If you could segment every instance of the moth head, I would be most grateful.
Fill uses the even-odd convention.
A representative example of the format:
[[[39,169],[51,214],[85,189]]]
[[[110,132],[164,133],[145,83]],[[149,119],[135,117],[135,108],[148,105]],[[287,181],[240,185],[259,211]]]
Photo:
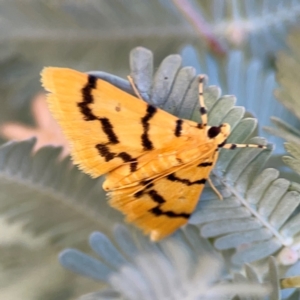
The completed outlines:
[[[224,123],[219,126],[213,126],[208,128],[207,134],[210,139],[214,139],[218,145],[223,144],[226,140],[230,133],[230,126],[228,123]]]

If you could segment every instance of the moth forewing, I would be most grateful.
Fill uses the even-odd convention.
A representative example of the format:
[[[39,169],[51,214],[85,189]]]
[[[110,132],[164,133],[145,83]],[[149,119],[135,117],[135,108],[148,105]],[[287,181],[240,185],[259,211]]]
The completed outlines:
[[[217,160],[219,148],[234,149],[240,147],[254,147],[254,145],[225,144],[231,128],[227,123],[216,126],[207,127],[207,112],[204,100],[204,76],[199,76],[199,100],[202,123],[198,124],[192,121],[180,119],[121,90],[107,82],[92,75],[79,72],[70,69],[49,67],[44,69],[41,74],[43,85],[48,92],[48,102],[50,110],[60,125],[71,145],[71,154],[75,163],[79,165],[80,169],[94,177],[106,174],[107,178],[103,186],[108,193],[110,198],[109,203],[126,215],[126,220],[135,224],[142,229],[145,234],[149,234],[152,240],[157,241],[169,235],[181,226],[186,224],[198,201],[206,182],[210,182],[209,175]]]

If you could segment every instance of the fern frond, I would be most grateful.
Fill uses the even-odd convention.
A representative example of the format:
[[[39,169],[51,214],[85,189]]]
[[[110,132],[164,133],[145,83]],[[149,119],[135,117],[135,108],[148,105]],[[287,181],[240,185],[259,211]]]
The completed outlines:
[[[236,252],[232,257],[232,262],[239,264],[255,261],[269,256],[285,246],[290,246],[297,231],[290,232],[289,230],[282,232],[283,228],[289,228],[290,224],[287,220],[294,212],[300,201],[299,192],[291,190],[291,186],[288,180],[278,178],[278,171],[274,169],[268,169],[260,173],[271,153],[271,145],[268,150],[262,151],[255,149],[243,149],[236,151],[222,150],[214,172],[219,189],[229,196],[224,202],[219,202],[216,195],[208,188],[203,192],[198,209],[193,215],[190,222],[200,227],[201,235],[207,238],[215,238],[214,243],[217,249],[222,250],[235,248]],[[154,77],[154,84],[151,83],[152,65],[152,55],[147,49],[137,48],[131,52],[131,63],[138,66],[138,60],[142,61],[140,70],[132,74],[138,87],[151,102],[183,118],[193,118],[198,121],[198,100],[195,75],[195,71],[190,68],[180,66],[181,58],[176,55],[168,56],[163,62]],[[235,102],[235,96],[220,96],[221,92],[219,88],[213,86],[205,89],[205,97],[208,110],[210,125],[228,122],[233,130],[227,142],[244,143],[252,136],[257,124],[255,119],[249,118],[243,118],[244,108],[234,106]],[[249,142],[261,144],[266,144],[265,140],[261,138],[254,138]],[[156,84],[164,87],[165,91],[159,91],[153,88]],[[158,94],[153,96],[153,92]]]
[[[233,274],[233,281],[237,283],[250,282],[258,284],[261,283],[268,283],[272,286],[271,293],[267,299],[277,300],[286,299],[293,299],[291,294],[295,295],[294,299],[296,299],[298,294],[294,294],[296,292],[300,282],[299,269],[299,261],[295,264],[286,271],[283,271],[278,262],[273,256],[268,257],[268,262],[265,274],[262,277],[261,271],[257,266],[249,264],[244,264],[244,272],[236,273]]]
[[[222,150],[214,173],[220,190],[229,196],[224,202],[215,201],[216,197],[208,187],[202,195],[199,207],[191,219],[192,223],[201,227],[201,234],[206,237],[217,237],[214,244],[218,249],[239,248],[246,242],[249,247],[245,250],[239,249],[232,258],[233,262],[239,264],[260,259],[272,254],[284,245],[290,245],[297,230],[289,230],[290,223],[286,221],[299,202],[299,194],[295,191],[289,191],[289,182],[278,178],[277,170],[267,170],[257,176],[270,154],[271,147],[267,150],[250,149],[234,150]],[[58,151],[46,147],[30,159],[32,142],[6,144],[0,151],[0,172],[9,183],[16,182],[27,192],[20,193],[18,189],[10,190],[5,180],[3,184],[7,191],[3,198],[2,211],[13,221],[26,220],[26,228],[40,234],[47,234],[55,240],[63,242],[69,241],[73,243],[81,241],[84,234],[100,226],[107,232],[114,219],[114,213],[107,207],[103,192],[100,187],[100,181],[93,181],[75,169],[67,170],[68,161],[56,165]],[[165,108],[181,117],[198,119],[198,100],[195,71],[191,68],[182,68],[180,55],[172,55],[166,58],[156,72],[153,83],[149,74],[152,74],[152,54],[144,48],[137,48],[131,52],[131,65],[135,66],[132,73],[137,86],[149,100],[156,105]],[[243,117],[244,109],[234,106],[235,100],[233,96],[220,96],[220,89],[216,87],[207,87],[204,92],[209,115],[210,124],[230,123],[232,130],[228,142],[243,143],[251,137],[256,127],[256,120]],[[113,82],[117,85],[129,88],[127,84],[122,80],[104,73],[93,73]],[[252,143],[266,144],[265,139],[253,138]],[[7,195],[14,200],[7,204]],[[141,60],[140,68],[138,61]],[[282,232],[283,226],[286,230]]]
[[[263,296],[269,293],[267,285],[255,284],[248,282],[244,284],[235,284],[225,281],[225,274],[220,272],[223,262],[212,248],[208,241],[199,237],[193,228],[187,227],[185,231],[180,230],[174,235],[155,245],[138,233],[132,234],[123,226],[117,226],[114,232],[114,245],[104,234],[97,232],[92,234],[90,238],[90,244],[95,253],[100,257],[101,262],[75,249],[68,249],[63,251],[60,256],[60,262],[65,268],[85,276],[108,283],[112,289],[101,291],[84,296],[82,299],[104,299],[107,294],[112,295],[114,300],[121,296],[127,299],[226,299],[231,299],[237,294],[248,296]]]
[[[280,285],[282,290],[281,293],[283,299],[292,299],[293,296],[297,296],[295,298],[299,297],[299,293],[300,279],[299,272],[300,262],[298,261],[293,265],[291,266],[286,270],[281,275]]]
[[[198,74],[203,73],[208,75],[210,84],[219,86],[224,94],[233,95],[237,98],[237,105],[245,107],[246,111],[249,112],[258,119],[261,126],[270,126],[274,120],[270,121],[271,116],[275,116],[279,117],[283,120],[288,121],[293,126],[300,126],[299,120],[288,110],[280,103],[277,102],[273,94],[277,84],[275,80],[275,71],[266,69],[261,61],[255,58],[247,59],[245,54],[240,51],[229,51],[226,60],[218,60],[208,55],[204,55],[193,47],[187,44],[181,51],[183,61],[183,65],[194,65]],[[265,131],[258,127],[258,134],[267,138],[272,143],[276,144],[275,153],[285,153],[282,144],[282,139],[279,139],[272,134],[266,134]],[[279,136],[283,138],[285,133]],[[271,133],[269,129],[267,133]]]
[[[2,39],[10,48],[31,61],[32,59],[51,63],[51,55],[56,54],[56,63],[77,62],[77,68],[91,68],[84,56],[89,55],[89,61],[95,65],[96,59],[101,61],[102,68],[111,71],[115,71],[109,57],[114,48],[121,56],[114,55],[114,65],[117,57],[124,69],[124,55],[133,45],[140,44],[150,47],[154,44],[157,49],[168,40],[169,45],[177,46],[188,39],[194,41],[199,39],[198,33],[192,29],[189,23],[183,15],[182,11],[178,11],[173,3],[159,0],[153,1],[143,1],[131,0],[125,3],[106,0],[97,1],[91,0],[82,2],[34,1],[30,3],[18,0],[14,0],[0,5],[1,26],[10,30],[2,30]],[[193,12],[198,12],[199,18],[206,19],[207,26],[213,35],[230,43],[239,44],[245,40],[247,45],[251,47],[252,52],[258,55],[272,53],[282,47],[283,37],[292,24],[297,24],[300,12],[298,0],[282,2],[278,0],[248,1],[215,1],[199,1],[193,5]],[[38,49],[42,44],[43,50],[39,57],[31,49]],[[117,50],[122,42],[123,51]],[[62,49],[58,53],[55,49]],[[72,49],[72,56],[68,50]],[[93,48],[89,47],[93,43]]]
[[[128,2],[103,0],[99,1],[89,0],[82,2],[62,1],[38,1],[26,2],[18,0],[14,0],[7,3],[0,3],[1,34],[3,43],[10,45],[11,52],[20,55],[30,62],[37,64],[41,67],[45,65],[62,65],[84,70],[90,69],[101,64],[101,68],[122,75],[126,75],[127,66],[124,59],[131,48],[139,43],[150,47],[154,43],[157,50],[164,51],[166,39],[169,45],[178,45],[190,37],[194,38],[195,34],[190,30],[190,26],[177,10],[168,8],[158,0],[152,1],[142,1],[132,0]]]
[[[300,175],[300,141],[299,139],[299,143],[291,142],[285,143],[285,147],[286,151],[292,156],[283,156],[282,161],[293,170]]]
[[[202,195],[198,210],[193,215],[190,222],[197,225],[201,228],[201,235],[207,238],[216,237],[215,246],[219,249],[226,249],[235,248],[239,250],[232,256],[232,261],[236,264],[254,261],[267,257],[283,247],[292,244],[293,237],[297,232],[286,234],[281,233],[281,229],[289,226],[287,220],[298,205],[300,201],[299,193],[295,191],[289,191],[290,182],[284,179],[278,179],[278,172],[274,169],[268,169],[260,174],[259,173],[271,154],[271,146],[269,150],[261,151],[254,149],[243,149],[236,151],[222,150],[214,173],[219,184],[219,189],[224,190],[230,195],[230,199],[226,199],[223,203],[219,203],[216,196],[208,188]],[[168,56],[161,64],[165,67],[160,67],[154,77],[154,83],[151,85],[151,77],[147,74],[152,74],[151,63],[152,57],[147,49],[137,48],[131,52],[131,62],[141,60],[144,67],[139,70],[139,77],[134,78],[139,88],[148,95],[149,101],[183,118],[193,118],[197,120],[198,108],[197,83],[194,69],[180,67],[181,59],[178,55]],[[220,97],[220,89],[216,87],[208,87],[205,91],[205,96],[210,125],[228,122],[233,130],[227,142],[244,143],[251,137],[257,125],[255,119],[243,118],[244,110],[239,107],[235,107],[235,97],[231,96]],[[261,144],[266,144],[262,138],[254,138],[249,142]],[[165,91],[157,92],[156,88],[148,89],[157,85],[164,86]],[[245,250],[239,249],[245,243],[249,244]],[[139,78],[143,78],[144,86],[140,87]],[[150,94],[155,91],[159,96]]]
[[[300,107],[298,99],[299,91],[299,86],[298,84],[300,77],[298,73],[299,64],[298,59],[300,55],[298,44],[300,37],[300,31],[294,30],[287,38],[289,49],[284,52],[279,52],[276,62],[277,68],[277,72],[276,76],[280,86],[275,92],[276,97],[286,108],[290,110],[293,115],[300,119]],[[288,125],[279,121],[278,119],[274,119],[275,124],[279,129],[281,131],[285,131],[288,135],[292,134],[299,138],[299,130],[295,129]]]
[[[214,38],[221,43],[241,48],[251,53],[255,56],[259,56],[266,59],[270,54],[274,54],[280,49],[284,48],[285,42],[285,36],[291,26],[299,24],[300,4],[299,0],[293,1],[269,0],[239,1],[223,1],[221,0],[190,2],[174,0],[181,11],[185,11],[186,6],[192,6],[189,13],[186,14],[187,18],[194,26],[197,31],[201,33],[209,31]],[[193,23],[193,19],[198,20]]]
[[[299,168],[300,162],[297,148],[299,148],[300,142],[300,128],[299,124],[300,116],[299,93],[300,93],[299,82],[300,78],[298,70],[300,66],[299,60],[300,54],[298,45],[300,37],[300,30],[294,30],[288,37],[289,50],[279,53],[276,63],[277,63],[277,79],[281,87],[274,92],[276,97],[285,107],[289,109],[294,116],[298,119],[298,124],[285,120],[279,118],[273,117],[272,121],[275,127],[266,127],[265,130],[270,133],[285,139],[288,143],[285,144],[285,148],[293,157],[286,156],[282,159],[285,163],[299,174]]]
[[[221,188],[226,189],[232,196],[232,201],[237,202],[234,206],[241,206],[240,210],[245,213],[240,216],[232,211],[231,205],[227,206],[228,200],[224,202],[224,207],[218,211],[210,210],[211,203],[206,207],[205,201],[213,197],[202,195],[199,211],[194,214],[191,220],[192,224],[202,224],[201,232],[203,236],[208,237],[223,236],[216,239],[215,244],[219,249],[238,248],[243,244],[249,243],[247,250],[239,250],[232,258],[233,262],[237,264],[254,261],[267,257],[283,247],[292,243],[293,236],[285,236],[281,234],[280,230],[299,203],[300,199],[299,194],[295,191],[288,191],[290,183],[286,180],[274,178],[270,175],[267,185],[260,186],[259,192],[255,190],[261,183],[262,178],[268,174],[276,172],[276,170],[268,170],[260,174],[257,181],[253,181],[270,155],[270,147],[269,150],[261,152],[256,149],[244,149],[236,151],[222,150],[217,166],[214,172],[217,176]],[[159,93],[160,97],[149,95],[151,91],[141,88],[153,103],[170,111],[183,118],[196,118],[198,104],[195,74],[193,69],[184,68],[180,67],[181,60],[179,56],[174,55],[166,58],[163,62],[164,68],[159,68],[154,78],[154,88],[156,77],[158,82],[164,82],[165,89],[164,94]],[[205,91],[206,104],[209,112],[209,124],[229,123],[233,130],[227,142],[244,143],[252,135],[256,127],[256,120],[249,118],[243,119],[244,110],[239,107],[234,107],[236,97],[230,96],[220,97],[220,90],[216,87],[208,87]],[[131,53],[131,60],[138,59],[144,57],[152,58],[147,51],[140,47]],[[140,72],[149,74],[149,66],[151,65],[148,61]],[[266,143],[263,139],[257,138],[250,141],[254,143]],[[144,80],[143,84],[150,87],[151,83]],[[139,78],[135,78],[137,86],[140,87]],[[140,78],[150,78],[150,76],[140,75]],[[182,89],[176,88],[177,83]],[[272,196],[276,199],[271,203]],[[227,208],[228,216],[224,213]],[[185,93],[184,101],[181,99]],[[248,232],[251,228],[254,232]],[[175,85],[170,84],[174,81]],[[247,218],[238,220],[242,217]],[[259,243],[256,239],[260,239]]]
[[[242,150],[236,154],[230,163],[225,160],[225,170],[221,178],[217,174],[217,177],[221,183],[220,186],[227,189],[225,190],[230,196],[221,203],[210,193],[203,195],[198,209],[191,218],[190,223],[195,224],[199,227],[202,236],[208,238],[214,238],[214,244],[216,248],[220,250],[235,249],[235,253],[231,257],[232,262],[239,265],[243,263],[259,260],[267,257],[273,254],[283,247],[288,246],[292,247],[295,237],[299,231],[292,224],[300,217],[296,214],[293,218],[289,219],[300,202],[300,196],[298,192],[291,190],[289,181],[278,177],[278,171],[274,169],[266,169],[258,175],[256,175],[266,160],[268,155],[265,153],[256,154]]]
[[[268,270],[265,275],[263,281],[265,283],[267,282],[272,286],[271,293],[267,299],[277,300],[281,300],[280,287],[280,280],[279,273],[276,261],[274,257],[270,257],[268,261]],[[248,264],[245,264],[244,269],[244,274],[240,273],[234,273],[233,276],[233,282],[237,283],[241,283],[250,282],[258,284],[262,282],[262,278],[259,277],[261,277],[257,272],[254,267]],[[241,298],[241,300],[243,299],[245,298]]]
[[[198,48],[203,49],[203,43],[196,32],[173,3],[159,0],[149,1],[131,0],[125,3],[119,1],[115,2],[108,0],[90,0],[82,2],[50,1],[31,1],[14,0],[0,4],[0,18],[2,42],[6,45],[0,53],[0,60],[1,78],[5,81],[10,81],[10,85],[2,86],[6,90],[2,97],[11,96],[9,105],[13,102],[13,106],[22,107],[38,88],[37,72],[45,65],[60,65],[82,70],[94,69],[101,65],[101,69],[123,76],[127,76],[127,67],[124,63],[130,49],[138,44],[155,49],[156,55],[160,59],[170,52],[176,52],[182,44],[196,42]],[[207,19],[208,26],[214,35],[226,40],[237,36],[246,37],[246,48],[251,45],[253,53],[262,54],[274,53],[282,44],[283,37],[291,24],[297,24],[297,17],[299,13],[299,1],[287,1],[281,5],[279,0],[249,1],[223,1],[215,0],[198,2],[200,6],[194,5],[200,16]],[[27,76],[19,76],[20,69]]]
[[[31,152],[34,145],[34,139],[22,142],[10,142],[0,147],[0,213],[10,222],[22,222],[24,229],[38,235],[47,236],[54,244],[74,244],[81,243],[85,235],[96,228],[100,228],[107,232],[109,226],[120,219],[119,215],[106,204],[105,196],[101,188],[101,180],[93,180],[75,168],[71,166],[68,159],[58,163],[60,149],[51,147],[45,147],[32,156]]]
[[[1,102],[5,102],[0,113],[1,121],[7,119],[7,115],[22,113],[21,118],[23,117],[24,109],[35,94],[40,92],[39,73],[43,67],[52,65],[68,67],[84,71],[90,70],[101,69],[124,77],[128,75],[128,66],[127,59],[129,50],[140,44],[156,50],[156,56],[162,58],[170,52],[176,52],[180,44],[199,38],[191,29],[189,24],[176,9],[168,7],[158,0],[149,1],[131,0],[126,2],[105,0],[70,1],[36,0],[31,1],[14,0],[0,3],[0,33],[1,37],[0,66],[0,80]],[[9,114],[2,113],[3,110],[8,110]],[[18,114],[15,118],[20,118]]]

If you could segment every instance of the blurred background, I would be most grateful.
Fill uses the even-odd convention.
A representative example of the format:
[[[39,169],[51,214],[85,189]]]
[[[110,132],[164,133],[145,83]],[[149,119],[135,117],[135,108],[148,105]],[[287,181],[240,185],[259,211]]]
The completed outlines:
[[[90,207],[101,209],[100,197],[105,199],[99,180],[92,180],[71,167],[67,155],[69,150],[63,136],[48,111],[43,90],[40,84],[39,74],[44,66],[55,66],[68,67],[83,71],[101,70],[125,78],[130,73],[129,56],[130,50],[140,45],[153,51],[154,71],[163,59],[170,54],[181,54],[183,66],[193,66],[197,72],[208,74],[209,85],[218,85],[222,90],[222,94],[234,94],[237,98],[237,105],[246,107],[247,113],[259,120],[258,134],[276,145],[274,153],[268,164],[279,169],[282,176],[299,183],[299,153],[291,145],[286,151],[284,141],[296,144],[300,142],[299,62],[300,58],[300,0],[83,0],[11,0],[0,2],[0,131],[1,143],[14,140],[23,141],[36,136],[38,142],[29,141],[18,144],[11,143],[0,150],[0,299],[18,300],[40,299],[47,300],[74,299],[78,296],[99,288],[99,284],[86,279],[77,277],[61,267],[57,261],[57,253],[66,247],[78,247],[86,250],[88,233],[94,230],[105,230],[108,221],[81,217],[87,214],[78,204],[84,195],[96,205]],[[76,202],[63,228],[59,226],[60,220],[64,219],[68,200]],[[106,207],[111,223],[121,219],[118,214]],[[49,168],[48,177],[40,181],[41,173],[44,168]],[[64,147],[62,153],[52,148],[40,148],[48,145]],[[80,183],[81,191],[74,191],[75,182]],[[283,160],[281,156],[286,154],[288,149],[292,155]],[[76,233],[76,227],[81,221],[85,224]],[[57,158],[63,161],[56,165]],[[32,156],[32,148],[36,155]]]

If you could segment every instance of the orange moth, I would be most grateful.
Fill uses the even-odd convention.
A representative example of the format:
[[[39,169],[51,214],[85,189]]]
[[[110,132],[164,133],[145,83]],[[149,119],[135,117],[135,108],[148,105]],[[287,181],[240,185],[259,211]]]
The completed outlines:
[[[71,69],[48,67],[43,70],[41,74],[43,87],[49,92],[47,99],[50,109],[60,125],[71,146],[71,152],[74,162],[85,172],[95,178],[106,173],[106,180],[103,184],[103,189],[108,192],[110,205],[126,215],[126,220],[133,223],[150,236],[151,240],[157,241],[169,235],[181,226],[186,224],[197,203],[206,182],[208,181],[221,200],[223,198],[212,184],[209,178],[209,174],[217,161],[219,148],[232,149],[240,147],[252,147],[265,148],[265,146],[244,144],[226,144],[226,140],[230,132],[230,125],[225,123],[217,126],[207,126],[207,116],[203,94],[204,77],[199,75],[199,91],[200,111],[202,123],[181,119],[149,104],[142,100],[130,77],[130,81],[138,97],[133,96],[121,90],[109,83],[92,75],[79,72]]]

